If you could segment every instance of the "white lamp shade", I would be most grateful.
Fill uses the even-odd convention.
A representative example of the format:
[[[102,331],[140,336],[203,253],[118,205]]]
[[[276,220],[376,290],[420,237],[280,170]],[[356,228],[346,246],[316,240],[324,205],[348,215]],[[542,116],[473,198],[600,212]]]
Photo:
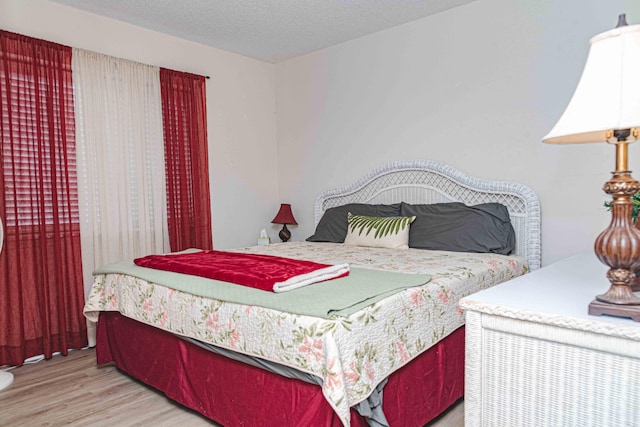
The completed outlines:
[[[584,70],[575,92],[569,104],[554,128],[543,138],[543,142],[557,144],[600,142],[607,142],[607,131],[640,127],[640,25],[619,27],[597,35],[590,40],[590,49]]]

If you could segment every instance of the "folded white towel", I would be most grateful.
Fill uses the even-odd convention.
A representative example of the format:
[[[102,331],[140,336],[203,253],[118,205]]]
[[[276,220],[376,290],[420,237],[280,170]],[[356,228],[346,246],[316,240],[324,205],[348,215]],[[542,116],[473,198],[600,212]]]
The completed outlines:
[[[299,288],[308,285],[336,278],[346,274],[350,271],[348,264],[337,264],[307,273],[292,277],[282,282],[276,282],[273,288],[274,292],[283,292]]]

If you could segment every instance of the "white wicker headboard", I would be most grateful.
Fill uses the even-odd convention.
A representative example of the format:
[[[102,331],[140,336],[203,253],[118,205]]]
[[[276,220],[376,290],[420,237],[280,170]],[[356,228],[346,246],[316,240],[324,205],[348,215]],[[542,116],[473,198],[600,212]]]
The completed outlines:
[[[539,199],[531,189],[521,184],[508,182],[483,180],[469,176],[443,163],[427,160],[399,161],[377,168],[353,184],[327,191],[317,197],[315,205],[315,224],[317,225],[326,209],[350,203],[389,204],[403,202],[414,204],[450,202],[456,201],[471,205],[490,202],[497,202],[506,206],[516,233],[516,247],[515,254],[527,258],[531,270],[539,269],[541,262],[541,236]]]

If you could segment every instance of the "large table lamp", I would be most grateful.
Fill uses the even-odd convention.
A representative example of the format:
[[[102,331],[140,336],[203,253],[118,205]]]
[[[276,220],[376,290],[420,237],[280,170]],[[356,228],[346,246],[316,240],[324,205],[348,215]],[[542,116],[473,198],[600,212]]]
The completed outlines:
[[[290,204],[281,204],[278,212],[275,217],[272,221],[272,223],[277,224],[282,224],[283,226],[279,233],[279,236],[282,242],[287,242],[291,236],[291,232],[287,229],[287,224],[292,225],[298,225],[293,215],[292,210]]]
[[[594,315],[604,314],[631,318],[640,322],[640,299],[633,291],[632,286],[640,265],[640,232],[633,224],[631,216],[633,203],[632,196],[640,190],[640,183],[632,178],[628,165],[628,144],[638,139],[640,126],[640,25],[627,26],[624,15],[620,15],[616,28],[594,36],[590,41],[590,50],[581,78],[569,104],[554,128],[543,138],[543,142],[554,144],[565,144],[599,142],[608,142],[614,146],[616,154],[615,169],[610,180],[604,184],[603,190],[612,197],[611,206],[611,221],[608,227],[597,237],[594,250],[599,260],[610,268],[606,274],[611,286],[605,293],[596,296],[589,306],[589,314]]]

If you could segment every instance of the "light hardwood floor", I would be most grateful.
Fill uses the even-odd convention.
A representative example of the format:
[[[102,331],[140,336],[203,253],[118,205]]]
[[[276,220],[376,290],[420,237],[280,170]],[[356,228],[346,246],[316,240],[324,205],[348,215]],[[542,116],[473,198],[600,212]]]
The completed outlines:
[[[0,392],[0,426],[27,426],[31,427],[64,426],[118,427],[123,426],[217,426],[212,422],[190,410],[169,400],[162,394],[127,376],[112,365],[96,366],[94,349],[71,352],[67,357],[55,356],[50,360],[16,368],[11,371],[15,377],[13,384],[8,388]],[[464,403],[459,402],[441,417],[429,424],[429,427],[463,427]]]

